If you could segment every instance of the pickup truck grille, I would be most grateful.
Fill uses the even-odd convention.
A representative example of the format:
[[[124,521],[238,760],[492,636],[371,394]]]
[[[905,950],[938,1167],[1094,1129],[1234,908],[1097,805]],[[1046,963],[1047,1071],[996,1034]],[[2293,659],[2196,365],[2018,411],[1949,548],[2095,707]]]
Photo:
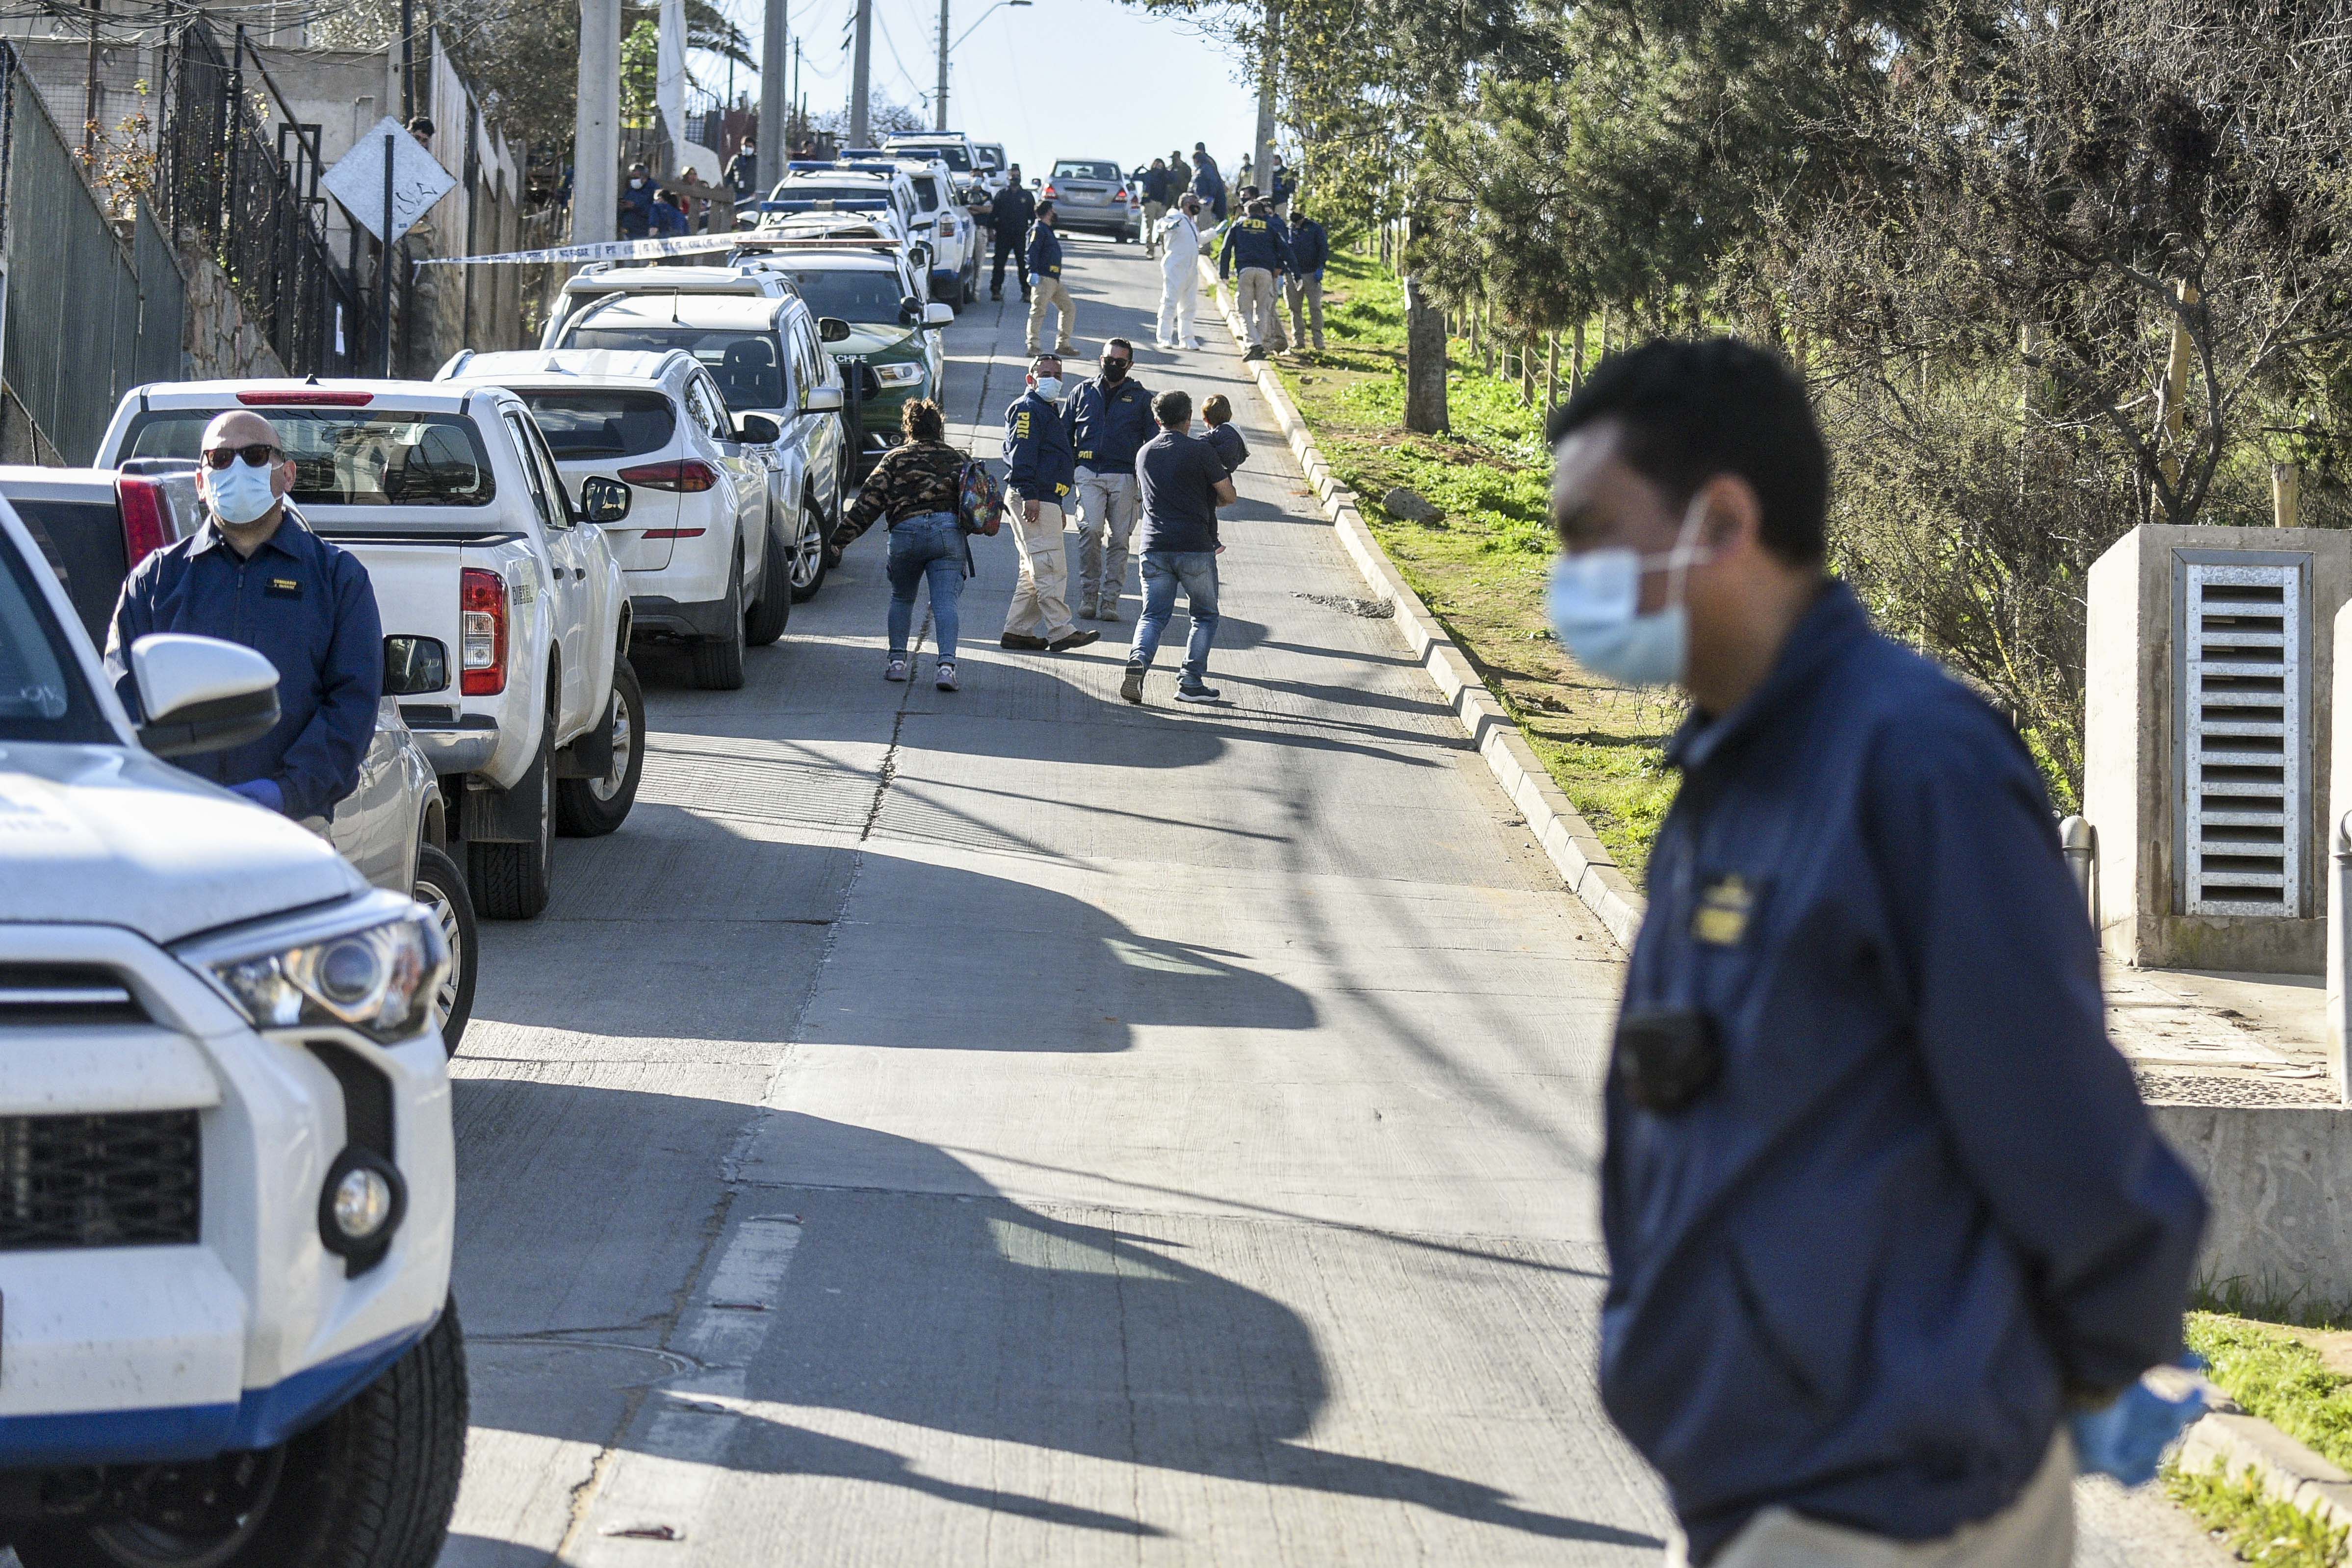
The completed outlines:
[[[73,964],[0,963],[0,1028],[80,1024],[113,1025],[148,1022],[148,1014],[125,982],[112,971],[97,966]]]
[[[191,1110],[157,1113],[0,1117],[0,1251],[194,1243],[197,1240],[200,1206],[200,1152],[197,1112]]]

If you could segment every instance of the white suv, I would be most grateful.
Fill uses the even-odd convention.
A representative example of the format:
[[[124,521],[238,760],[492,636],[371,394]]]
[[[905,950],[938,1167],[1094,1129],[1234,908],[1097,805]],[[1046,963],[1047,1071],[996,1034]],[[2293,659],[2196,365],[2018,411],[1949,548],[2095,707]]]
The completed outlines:
[[[410,899],[375,889],[314,834],[158,759],[248,741],[276,722],[278,672],[249,648],[170,633],[139,639],[126,659],[143,720],[134,726],[23,524],[0,503],[0,1297],[6,1303],[0,1382],[0,1537],[26,1568],[181,1563],[216,1568],[419,1568],[437,1557],[453,1510],[468,1423],[462,1338],[449,1292],[455,1184],[448,1070],[429,1011],[447,960],[436,923]]]
[[[445,374],[457,385],[492,385],[513,392],[530,408],[567,488],[577,494],[597,476],[630,488],[627,515],[606,529],[628,593],[635,638],[656,637],[685,643],[698,687],[732,691],[745,684],[744,649],[775,643],[787,628],[793,601],[789,573],[797,542],[772,501],[770,468],[754,448],[774,446],[772,421],[730,419],[712,377],[690,351],[673,350],[559,349],[461,356]],[[651,301],[626,296],[590,308],[580,319],[593,322]]]

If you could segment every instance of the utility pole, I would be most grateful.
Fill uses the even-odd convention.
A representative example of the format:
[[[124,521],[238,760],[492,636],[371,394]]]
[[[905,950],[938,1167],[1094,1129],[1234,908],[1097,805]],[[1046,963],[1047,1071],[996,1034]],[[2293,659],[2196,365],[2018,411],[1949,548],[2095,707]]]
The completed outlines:
[[[937,79],[934,98],[935,109],[935,130],[944,131],[949,129],[949,80],[950,0],[940,0],[940,8]]]
[[[616,235],[618,177],[621,0],[581,0],[580,56],[576,106],[572,240],[576,244],[611,241]]]
[[[94,174],[99,137],[100,20],[101,9],[100,0],[89,0],[83,145],[86,168]],[[944,78],[944,57],[941,73]]]
[[[1276,131],[1276,105],[1278,52],[1279,0],[1264,0],[1262,15],[1262,41],[1258,77],[1258,109],[1253,162],[1255,183],[1264,197],[1273,199],[1273,162]]]
[[[788,0],[765,0],[761,60],[757,182],[762,197],[782,177],[789,156],[789,84],[787,73]]]
[[[404,124],[416,115],[414,45],[415,28],[414,0],[401,0],[401,57],[403,119]]]
[[[861,148],[869,144],[870,88],[872,22],[872,0],[858,0],[856,6],[853,75],[850,106],[849,143]]]

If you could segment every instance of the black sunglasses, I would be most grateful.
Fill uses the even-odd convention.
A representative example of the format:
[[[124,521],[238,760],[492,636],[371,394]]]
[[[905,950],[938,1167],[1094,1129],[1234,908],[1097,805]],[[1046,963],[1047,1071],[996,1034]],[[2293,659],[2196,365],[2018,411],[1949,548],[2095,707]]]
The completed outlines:
[[[214,470],[225,470],[233,459],[240,458],[250,466],[263,466],[275,458],[282,461],[285,455],[281,448],[272,444],[257,443],[237,446],[223,446],[205,449],[202,455],[205,465]]]

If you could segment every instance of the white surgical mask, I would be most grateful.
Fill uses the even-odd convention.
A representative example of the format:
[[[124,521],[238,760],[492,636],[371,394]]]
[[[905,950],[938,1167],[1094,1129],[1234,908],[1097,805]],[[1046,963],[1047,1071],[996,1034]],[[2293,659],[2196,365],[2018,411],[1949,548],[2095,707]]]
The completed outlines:
[[[646,183],[642,178],[631,178],[628,184],[633,190],[642,188]]]
[[[741,144],[740,151],[747,155],[755,154],[755,146],[748,141]]]
[[[1034,383],[1034,391],[1041,396],[1050,401],[1058,399],[1062,392],[1063,382],[1059,376],[1037,377]]]
[[[1693,546],[1704,510],[1704,496],[1693,497],[1674,549],[1662,556],[1644,557],[1628,547],[1612,547],[1558,558],[1553,564],[1547,601],[1550,620],[1561,642],[1580,664],[1602,678],[1628,685],[1656,686],[1683,683],[1687,672],[1689,626],[1685,590],[1688,569],[1707,558]],[[1646,615],[1639,612],[1643,576],[1654,569],[1669,572],[1668,600],[1663,609]]]
[[[272,465],[250,465],[240,457],[232,461],[226,469],[206,469],[207,498],[217,518],[231,525],[245,525],[258,519],[278,502],[271,477]]]

